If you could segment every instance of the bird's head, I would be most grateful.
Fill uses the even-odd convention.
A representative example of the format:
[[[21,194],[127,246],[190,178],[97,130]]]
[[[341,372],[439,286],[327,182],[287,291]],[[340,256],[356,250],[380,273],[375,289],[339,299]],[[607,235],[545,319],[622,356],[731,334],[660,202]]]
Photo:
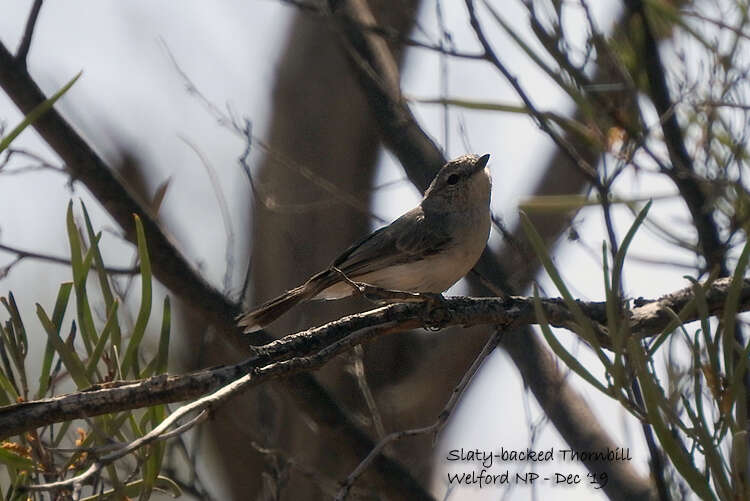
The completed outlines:
[[[474,208],[489,207],[491,184],[489,169],[485,168],[491,155],[487,154],[480,156],[473,154],[467,154],[450,161],[443,166],[435,177],[426,191],[421,205],[425,210],[448,211],[464,211]]]

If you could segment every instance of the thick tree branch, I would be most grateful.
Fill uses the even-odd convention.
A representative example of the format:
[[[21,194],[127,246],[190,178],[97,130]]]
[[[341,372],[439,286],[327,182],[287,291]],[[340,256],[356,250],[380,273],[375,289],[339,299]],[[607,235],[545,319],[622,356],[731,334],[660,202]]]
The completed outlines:
[[[103,160],[59,113],[53,108],[41,116],[34,124],[36,130],[65,163],[72,177],[83,182],[125,232],[128,239],[133,241],[135,228],[132,214],[137,213],[143,222],[155,275],[161,282],[196,310],[204,313],[211,323],[233,330],[231,321],[240,311],[239,305],[232,303],[220,292],[205,281],[179,251],[170,237],[161,228],[149,210],[142,206],[126,186],[124,180],[114,171]],[[22,113],[27,114],[47,98],[20,62],[14,58],[4,45],[0,43],[0,85]]]
[[[400,91],[400,83],[394,56],[381,36],[361,29],[363,25],[372,25],[374,19],[366,0],[354,0],[346,2],[340,10],[333,13],[334,25],[340,30],[342,37],[342,44],[348,55],[379,128],[382,137],[387,147],[396,155],[406,171],[409,178],[420,190],[424,191],[438,170],[447,160],[433,140],[421,127],[412,113]]]
[[[251,358],[235,365],[218,367],[180,376],[159,376],[141,381],[120,381],[96,386],[84,391],[43,400],[0,407],[0,440],[27,430],[61,421],[194,398],[216,389],[249,372],[258,376],[252,378],[255,384],[319,368],[335,356],[356,345],[383,335],[424,327],[430,328],[456,326],[491,325],[503,330],[513,330],[523,326],[537,323],[534,312],[534,297],[512,297],[507,299],[457,297],[446,299],[437,306],[428,301],[417,303],[399,303],[348,316],[321,326],[286,336],[256,349],[257,353]],[[629,324],[634,335],[649,337],[659,334],[673,319],[671,312],[679,312],[695,297],[693,285],[654,300],[637,300],[637,306],[630,310]],[[548,322],[553,326],[574,329],[573,317],[562,299],[540,299]],[[709,286],[705,293],[709,314],[720,314],[732,280],[727,278],[718,280]],[[589,319],[599,324],[607,324],[605,303],[579,301],[578,305]],[[740,297],[738,311],[750,311],[750,280],[745,278]],[[682,319],[688,322],[699,319],[696,308]]]
[[[643,62],[651,91],[651,99],[660,116],[665,142],[673,166],[664,171],[676,185],[687,205],[697,231],[700,248],[709,269],[718,268],[724,277],[727,273],[727,269],[724,261],[725,247],[720,238],[718,228],[714,220],[711,207],[702,190],[691,159],[686,147],[682,130],[679,125],[667,83],[665,70],[661,60],[658,44],[641,0],[626,0],[625,4],[631,17],[639,17],[643,40]]]

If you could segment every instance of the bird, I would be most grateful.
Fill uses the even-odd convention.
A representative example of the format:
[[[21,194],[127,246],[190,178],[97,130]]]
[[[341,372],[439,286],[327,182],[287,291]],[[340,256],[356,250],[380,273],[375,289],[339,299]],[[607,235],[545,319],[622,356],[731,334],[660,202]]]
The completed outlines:
[[[239,316],[237,324],[246,334],[258,331],[271,323],[299,303],[315,299],[338,299],[352,295],[356,291],[351,282],[358,282],[379,288],[406,292],[440,294],[453,285],[472,269],[484,250],[489,235],[491,221],[490,212],[491,178],[487,164],[491,155],[466,154],[447,162],[432,180],[419,205],[404,214],[390,224],[375,231],[352,245],[336,258],[329,267],[314,275],[301,285]]]

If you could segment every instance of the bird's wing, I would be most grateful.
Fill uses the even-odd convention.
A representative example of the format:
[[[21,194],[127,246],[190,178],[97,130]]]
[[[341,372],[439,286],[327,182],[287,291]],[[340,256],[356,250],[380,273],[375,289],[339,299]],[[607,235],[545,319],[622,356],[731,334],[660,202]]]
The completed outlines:
[[[424,222],[424,215],[420,206],[402,216],[389,225],[379,229],[353,245],[338,257],[332,265],[348,275],[361,275],[382,269],[393,265],[407,263],[441,251],[450,244],[451,240],[450,236],[444,233],[442,228],[429,228]]]

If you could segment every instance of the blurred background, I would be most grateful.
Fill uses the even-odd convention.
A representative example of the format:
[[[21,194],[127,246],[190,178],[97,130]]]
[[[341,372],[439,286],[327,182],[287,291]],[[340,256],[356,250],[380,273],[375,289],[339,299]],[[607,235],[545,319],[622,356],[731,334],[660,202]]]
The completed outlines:
[[[375,118],[328,22],[319,14],[286,0],[225,1],[221,3],[69,0],[42,5],[28,58],[29,73],[49,96],[82,70],[81,77],[56,108],[156,214],[162,226],[200,275],[234,301],[255,305],[291,288],[326,266],[348,244],[418,204],[421,195],[394,155],[383,147]],[[401,34],[388,41],[399,61],[401,90],[417,120],[448,159],[466,153],[491,154],[492,210],[498,222],[488,243],[515,294],[529,294],[529,280],[536,278],[544,295],[559,296],[516,229],[520,205],[535,195],[589,194],[586,180],[528,114],[510,108],[524,105],[508,81],[486,59],[459,56],[481,53],[464,1],[377,0],[369,3],[379,23]],[[209,422],[182,438],[170,455],[172,473],[194,499],[330,499],[331,486],[348,475],[367,452],[348,445],[346,432],[300,405],[289,384],[275,383],[256,388],[218,410]],[[481,465],[446,461],[449,450],[547,449],[568,447],[529,390],[507,350],[499,349],[487,358],[434,448],[429,435],[403,439],[386,449],[437,499],[606,499],[604,493],[585,482],[571,487],[549,485],[480,488],[448,485],[448,473],[482,469]],[[370,436],[431,424],[492,331],[485,327],[389,335],[329,364],[314,375],[347,417]],[[36,156],[15,155],[0,171],[0,244],[53,256],[69,256],[64,214],[69,200],[85,202],[96,228],[105,230],[100,245],[108,263],[116,267],[132,267],[136,254],[118,225],[82,183],[63,172],[61,159],[30,128],[12,146]],[[546,210],[527,206],[554,252],[554,260],[576,299],[604,300],[601,243],[609,237],[600,206]],[[576,118],[580,108],[493,16],[497,14],[537,53],[545,51],[529,22],[531,4],[519,0],[477,3],[477,13],[495,50],[540,111]],[[688,285],[682,275],[700,276],[705,263],[691,250],[655,231],[639,231],[631,247],[624,286],[626,296],[653,298]],[[181,296],[159,286],[154,304],[170,293],[175,303],[170,374],[244,359],[199,313],[179,301]],[[610,189],[613,197],[633,201],[655,200],[650,216],[675,235],[694,243],[696,236],[689,213],[671,180],[646,158],[638,168],[624,168]],[[4,251],[2,294],[13,291],[23,315],[34,318],[34,304],[53,305],[59,283],[71,279],[68,267]],[[682,25],[662,34],[671,87],[682,104],[711,92],[710,50],[696,45]],[[640,425],[630,414],[572,374],[563,379],[590,407],[617,446],[630,448],[634,472],[648,479],[650,457]],[[565,49],[595,82],[598,70],[586,61],[590,43],[586,10],[578,2],[536,3],[540,18],[553,19],[563,10]],[[277,337],[368,307],[365,301],[353,299],[332,303],[308,303],[269,328]],[[13,52],[23,35],[31,1],[3,0],[0,41]],[[589,14],[604,34],[616,34],[625,16],[621,1],[591,1]],[[744,16],[738,3],[702,1],[681,6],[730,23]],[[513,472],[587,474],[581,463],[524,463],[506,465]],[[554,330],[561,340],[598,378],[603,375],[595,354],[568,331]],[[372,472],[362,479],[361,498],[409,498]],[[728,32],[696,16],[684,21],[723,48]],[[621,239],[635,217],[623,203],[611,206],[612,226]],[[0,92],[0,119],[8,130],[24,115]],[[131,309],[121,314],[132,322],[137,312],[138,279],[125,275],[117,279],[120,289],[133,288]],[[658,114],[646,97],[633,104],[658,137]],[[40,327],[29,321],[30,358],[40,357],[45,337]],[[356,367],[362,367],[378,409],[377,418],[365,403]],[[599,169],[618,169],[614,156],[595,151],[585,157]],[[492,294],[462,280],[448,294]],[[737,61],[748,62],[745,34]],[[146,339],[156,344],[159,326],[154,324]],[[503,341],[524,347],[524,334]],[[666,157],[666,148],[656,143],[656,156]],[[503,239],[500,226],[517,237]],[[479,270],[492,280],[492,270]]]

